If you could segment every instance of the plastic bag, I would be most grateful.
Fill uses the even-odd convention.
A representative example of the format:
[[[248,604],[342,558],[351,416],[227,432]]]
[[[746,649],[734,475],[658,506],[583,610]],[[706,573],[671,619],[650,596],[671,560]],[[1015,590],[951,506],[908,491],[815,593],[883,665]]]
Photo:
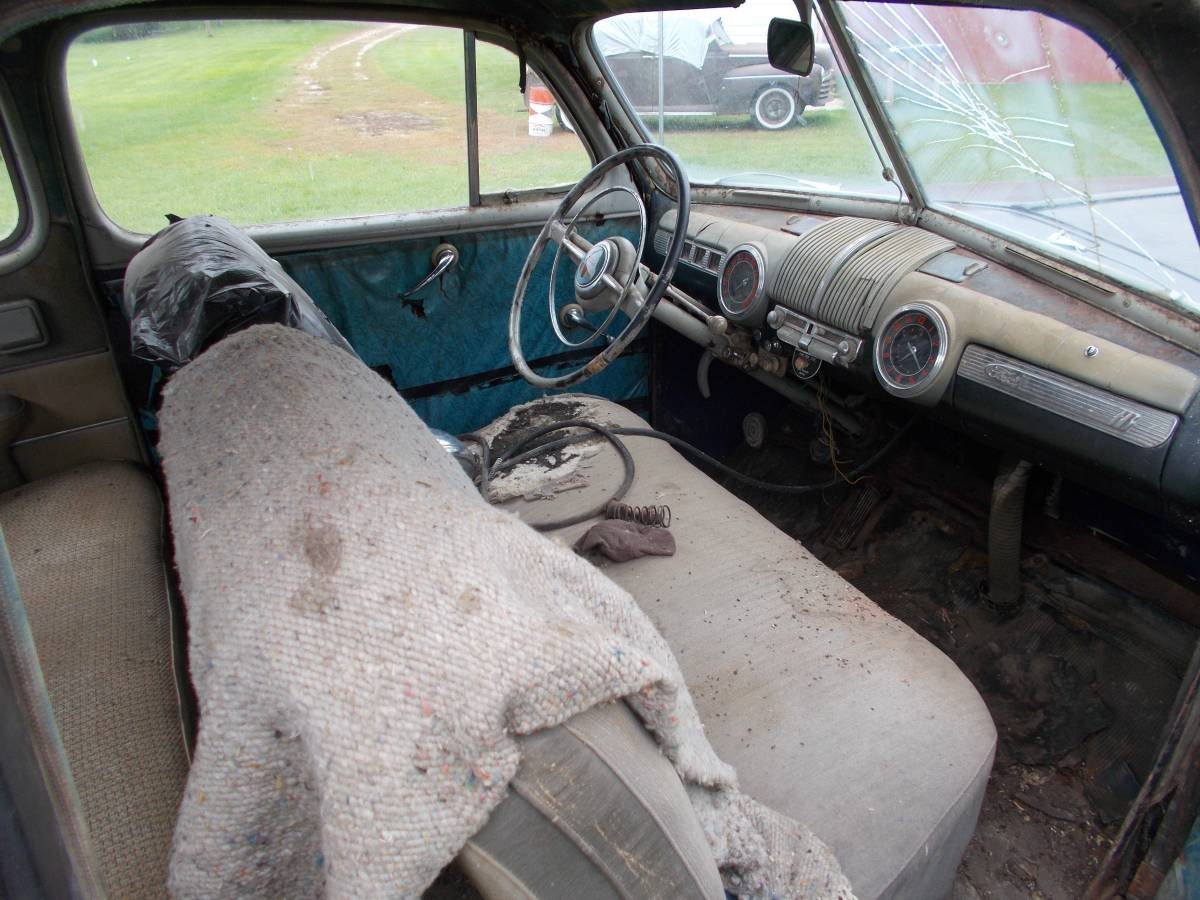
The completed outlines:
[[[131,261],[125,275],[122,304],[131,329],[133,355],[173,370],[187,363],[207,347],[231,333],[255,324],[272,323],[284,324],[325,339],[351,353],[355,351],[300,286],[262,248],[224,218],[208,215],[180,219],[156,234]]]

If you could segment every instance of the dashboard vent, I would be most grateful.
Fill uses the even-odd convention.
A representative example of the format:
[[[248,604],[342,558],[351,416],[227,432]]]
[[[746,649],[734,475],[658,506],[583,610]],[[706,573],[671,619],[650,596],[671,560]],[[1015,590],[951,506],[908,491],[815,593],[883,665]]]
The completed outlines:
[[[823,224],[801,236],[776,271],[768,290],[774,300],[800,313],[855,334],[860,333],[872,324],[882,302],[899,280],[934,256],[954,247],[952,242],[919,229],[871,219],[841,217]]]
[[[685,240],[680,259],[684,263],[714,275],[719,275],[724,261],[724,254],[719,250],[703,246],[690,240]],[[661,256],[665,257],[673,233],[664,229],[659,229],[654,236],[653,243],[654,250]]]

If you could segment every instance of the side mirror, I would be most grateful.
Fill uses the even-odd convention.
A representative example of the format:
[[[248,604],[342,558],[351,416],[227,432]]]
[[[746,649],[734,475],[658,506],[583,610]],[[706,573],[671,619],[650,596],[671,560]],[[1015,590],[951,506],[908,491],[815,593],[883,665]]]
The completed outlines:
[[[814,62],[814,36],[811,26],[804,22],[774,17],[769,24],[767,38],[767,48],[769,61],[773,67],[797,75],[806,76],[811,73]]]

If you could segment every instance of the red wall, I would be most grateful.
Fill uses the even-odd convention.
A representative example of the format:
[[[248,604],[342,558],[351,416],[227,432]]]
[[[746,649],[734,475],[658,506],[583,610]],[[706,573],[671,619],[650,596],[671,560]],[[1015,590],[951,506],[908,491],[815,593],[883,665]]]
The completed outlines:
[[[981,8],[961,9],[925,6],[919,9],[954,55],[969,81],[992,83],[1006,80],[1011,83],[1053,80],[1066,83],[1121,81],[1122,76],[1103,50],[1085,33],[1073,27],[1033,12],[998,10]],[[920,35],[927,33],[928,28],[911,9],[898,7]]]

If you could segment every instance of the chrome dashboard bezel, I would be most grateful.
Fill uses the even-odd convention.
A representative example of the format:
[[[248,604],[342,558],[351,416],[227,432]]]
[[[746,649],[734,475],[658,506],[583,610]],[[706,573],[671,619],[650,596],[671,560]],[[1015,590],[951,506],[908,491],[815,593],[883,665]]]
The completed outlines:
[[[767,273],[765,256],[757,245],[750,243],[741,243],[728,250],[723,257],[717,275],[717,299],[721,312],[734,322],[744,323],[762,319],[766,312],[766,295]],[[742,311],[734,311],[727,305],[724,290],[724,273],[733,257],[744,251],[749,252],[754,258],[758,266],[758,281],[752,295]]]
[[[958,376],[1041,410],[1143,449],[1150,450],[1163,446],[1172,438],[1179,424],[1179,417],[1174,414],[977,344],[972,343],[966,347],[956,371]]]
[[[929,304],[917,302],[903,305],[887,316],[874,330],[872,352],[873,368],[877,378],[886,391],[898,397],[913,397],[921,395],[932,387],[944,367],[948,354],[951,335],[946,319],[938,309]],[[926,315],[933,320],[940,333],[941,338],[938,351],[929,374],[924,380],[915,385],[902,385],[894,381],[885,374],[881,361],[882,337],[895,319],[910,312],[919,312]]]

